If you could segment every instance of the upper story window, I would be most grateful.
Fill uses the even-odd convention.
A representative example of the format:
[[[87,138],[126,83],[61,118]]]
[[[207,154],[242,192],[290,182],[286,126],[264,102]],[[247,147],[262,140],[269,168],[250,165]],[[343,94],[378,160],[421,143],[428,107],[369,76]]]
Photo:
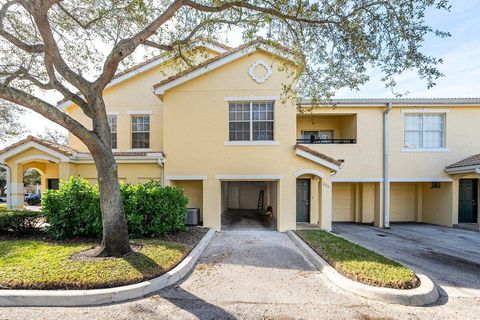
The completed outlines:
[[[132,149],[148,149],[150,146],[150,115],[134,115],[131,117],[132,129]]]
[[[404,142],[405,148],[432,149],[445,148],[445,114],[416,114],[405,114],[405,123]]]
[[[256,101],[254,102],[229,102],[229,141],[273,141],[274,137],[274,101]]]
[[[113,149],[117,149],[117,115],[108,115],[108,122],[110,127],[111,133],[111,148]]]

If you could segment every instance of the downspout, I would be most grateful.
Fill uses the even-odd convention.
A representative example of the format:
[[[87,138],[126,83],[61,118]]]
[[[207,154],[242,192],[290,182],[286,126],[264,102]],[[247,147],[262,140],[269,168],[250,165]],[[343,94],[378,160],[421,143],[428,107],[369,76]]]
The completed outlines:
[[[383,129],[383,228],[390,228],[389,223],[390,194],[389,175],[389,113],[393,107],[392,103],[388,103],[384,112],[383,117],[384,124]]]
[[[160,176],[161,182],[161,186],[163,187],[165,186],[164,175],[164,170],[165,170],[164,166],[165,162],[165,157],[164,159],[163,153],[158,161],[158,163],[161,168]]]

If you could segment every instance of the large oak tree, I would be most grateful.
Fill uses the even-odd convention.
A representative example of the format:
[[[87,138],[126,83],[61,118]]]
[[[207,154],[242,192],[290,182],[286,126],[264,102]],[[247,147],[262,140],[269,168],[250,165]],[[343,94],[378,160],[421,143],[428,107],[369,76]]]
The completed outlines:
[[[421,48],[426,36],[432,35],[442,37],[448,34],[432,29],[425,20],[426,10],[449,9],[446,0],[255,0],[173,0],[0,0],[0,99],[28,108],[64,127],[80,139],[89,149],[97,167],[103,224],[103,240],[98,254],[120,256],[130,251],[126,222],[122,205],[117,177],[117,167],[110,145],[110,132],[102,93],[121,65],[139,50],[149,48],[179,56],[187,51],[196,37],[217,40],[224,30],[241,31],[246,42],[260,35],[272,44],[284,45],[292,50],[299,68],[296,88],[286,85],[284,91],[311,98],[314,102],[330,96],[341,87],[357,88],[368,80],[367,70],[373,67],[382,71],[386,83],[392,85],[396,75],[411,68],[431,86],[440,74],[436,66],[440,60],[422,53]],[[50,92],[60,93],[65,99],[74,102],[92,121],[93,129],[88,129],[43,98]]]

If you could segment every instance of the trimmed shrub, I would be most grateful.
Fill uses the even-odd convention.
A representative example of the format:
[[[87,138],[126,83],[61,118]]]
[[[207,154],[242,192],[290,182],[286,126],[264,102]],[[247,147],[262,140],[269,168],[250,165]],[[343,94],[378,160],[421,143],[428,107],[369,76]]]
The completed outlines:
[[[5,210],[1,209],[0,212],[0,234],[10,234],[21,235],[38,233],[40,229],[41,222],[43,217],[41,212],[30,211],[24,210]]]
[[[186,208],[188,200],[181,189],[172,187],[162,187],[159,182],[153,180],[147,183],[134,185],[121,183],[120,187],[129,233],[133,237],[151,237],[172,232],[177,232],[185,229],[185,216],[187,212]],[[59,190],[50,190],[45,193],[43,201],[43,212],[51,226],[48,230],[49,234],[58,239],[72,238],[77,236],[90,237],[100,237],[102,232],[101,214],[99,200],[98,186],[90,186],[86,180],[78,177],[71,177],[69,181],[63,182]]]
[[[77,237],[96,237],[102,234],[102,225],[99,200],[98,186],[91,186],[85,179],[79,178],[71,177],[68,181],[63,182],[61,186],[58,190],[47,190],[44,194],[42,201],[43,209],[42,209],[47,221],[50,225],[47,231],[54,239],[61,239]]]

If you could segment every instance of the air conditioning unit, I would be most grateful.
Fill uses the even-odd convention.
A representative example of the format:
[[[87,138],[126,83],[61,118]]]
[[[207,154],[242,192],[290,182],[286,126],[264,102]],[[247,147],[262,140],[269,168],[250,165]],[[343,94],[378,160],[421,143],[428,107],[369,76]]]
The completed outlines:
[[[200,222],[200,209],[198,208],[188,208],[187,214],[185,218],[185,224],[188,226],[197,226]]]

